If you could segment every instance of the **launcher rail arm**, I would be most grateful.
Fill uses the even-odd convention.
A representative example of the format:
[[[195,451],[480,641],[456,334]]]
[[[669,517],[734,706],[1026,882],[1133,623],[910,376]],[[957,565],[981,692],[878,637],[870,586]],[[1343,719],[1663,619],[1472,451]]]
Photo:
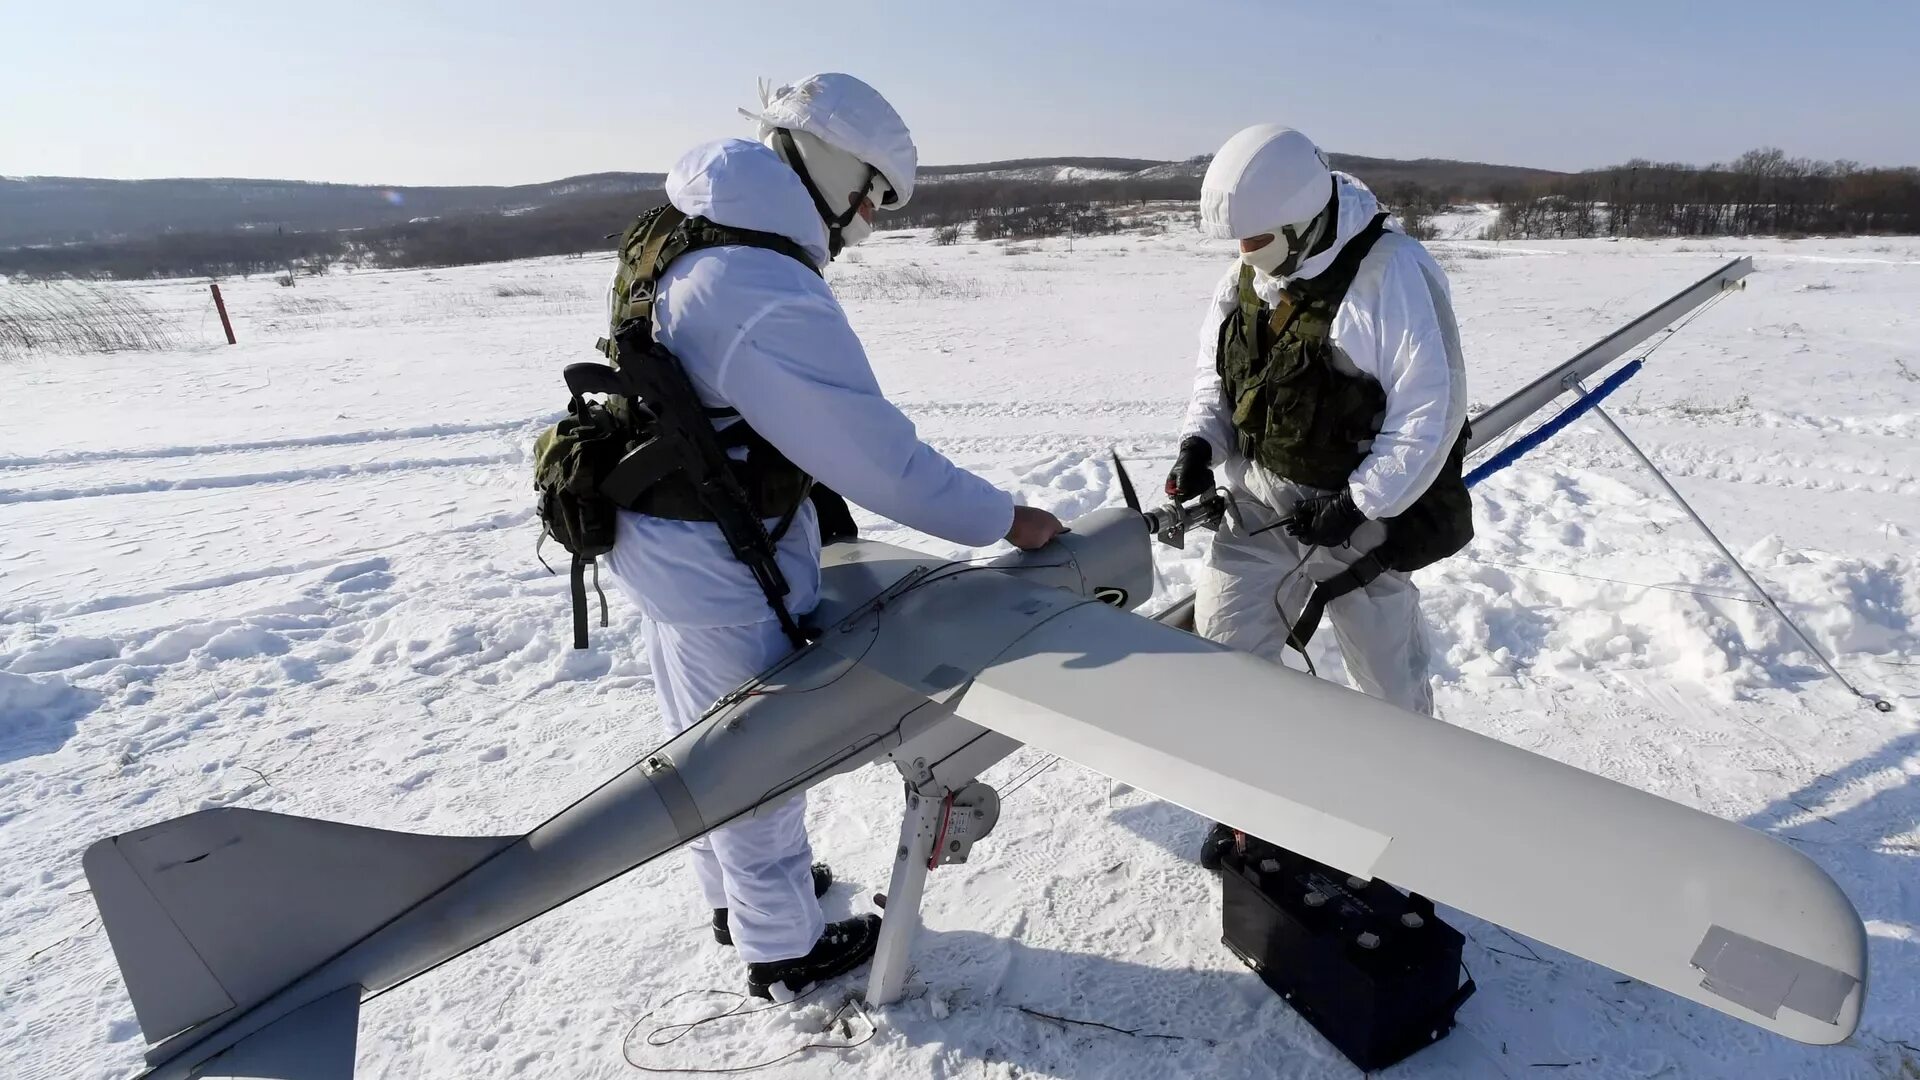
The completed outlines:
[[[1743,279],[1755,270],[1751,257],[1740,257],[1731,261],[1559,365],[1470,420],[1471,430],[1467,451],[1470,456],[1488,446],[1578,382],[1591,376],[1691,311],[1724,292],[1741,286]]]

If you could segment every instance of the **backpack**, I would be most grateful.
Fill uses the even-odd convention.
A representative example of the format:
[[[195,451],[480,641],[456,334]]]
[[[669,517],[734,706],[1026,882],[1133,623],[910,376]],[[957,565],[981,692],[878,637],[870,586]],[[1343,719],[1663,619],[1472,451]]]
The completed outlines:
[[[569,403],[569,416],[542,432],[534,445],[536,508],[542,529],[535,553],[537,559],[546,540],[552,538],[569,553],[575,649],[587,647],[585,570],[590,564],[600,605],[602,627],[608,625],[607,602],[599,584],[597,558],[612,551],[616,533],[615,507],[597,491],[599,481],[618,461],[627,444],[604,405],[577,398]]]

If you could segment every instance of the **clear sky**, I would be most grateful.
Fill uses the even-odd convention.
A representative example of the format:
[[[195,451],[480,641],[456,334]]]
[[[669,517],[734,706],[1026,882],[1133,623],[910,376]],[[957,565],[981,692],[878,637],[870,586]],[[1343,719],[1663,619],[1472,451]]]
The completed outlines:
[[[790,80],[818,70],[847,70],[880,88],[908,120],[927,164],[1063,154],[1176,159],[1207,152],[1248,123],[1287,122],[1333,150],[1392,157],[1439,156],[1575,170],[1638,157],[1709,162],[1766,144],[1800,155],[1886,164],[1920,164],[1920,0],[1321,0],[1317,2],[893,0],[682,0],[674,4],[407,0],[207,3],[190,0],[0,0],[0,175],[239,176],[402,184],[519,183],[606,170],[663,171],[683,148],[707,138],[750,133],[733,109],[756,103],[755,78]]]

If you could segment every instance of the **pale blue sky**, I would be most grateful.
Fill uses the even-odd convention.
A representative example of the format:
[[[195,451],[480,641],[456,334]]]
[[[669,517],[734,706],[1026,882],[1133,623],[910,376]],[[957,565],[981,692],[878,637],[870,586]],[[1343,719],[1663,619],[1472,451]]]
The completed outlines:
[[[846,70],[872,82],[901,109],[928,164],[1059,154],[1179,158],[1210,151],[1244,124],[1274,120],[1302,128],[1330,149],[1384,157],[1443,156],[1574,170],[1641,156],[1707,162],[1770,143],[1799,155],[1920,164],[1920,0],[1514,0],[1265,2],[866,2],[685,0],[677,4],[407,0],[220,3],[159,0],[0,0],[0,173],[132,177],[217,175],[390,183],[520,183],[601,170],[662,170],[692,142],[751,130],[732,110],[755,103],[755,77],[790,79],[818,70]]]

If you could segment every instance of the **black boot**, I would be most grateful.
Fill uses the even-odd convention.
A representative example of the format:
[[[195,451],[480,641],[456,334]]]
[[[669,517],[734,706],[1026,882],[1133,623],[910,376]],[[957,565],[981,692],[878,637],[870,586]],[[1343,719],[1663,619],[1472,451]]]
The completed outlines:
[[[728,922],[728,908],[723,908],[713,908],[712,927],[715,940],[724,947],[733,945]],[[830,888],[834,880],[832,872],[825,863],[814,863],[811,868],[814,888],[816,897],[823,896]]]
[[[753,997],[784,1002],[791,1001],[822,982],[848,972],[871,958],[875,952],[881,919],[879,915],[865,915],[829,924],[810,952],[805,956],[796,959],[748,965],[748,990]]]
[[[1224,855],[1232,848],[1235,842],[1235,831],[1229,826],[1216,822],[1210,828],[1199,849],[1198,861],[1203,868],[1209,871],[1218,872]]]

